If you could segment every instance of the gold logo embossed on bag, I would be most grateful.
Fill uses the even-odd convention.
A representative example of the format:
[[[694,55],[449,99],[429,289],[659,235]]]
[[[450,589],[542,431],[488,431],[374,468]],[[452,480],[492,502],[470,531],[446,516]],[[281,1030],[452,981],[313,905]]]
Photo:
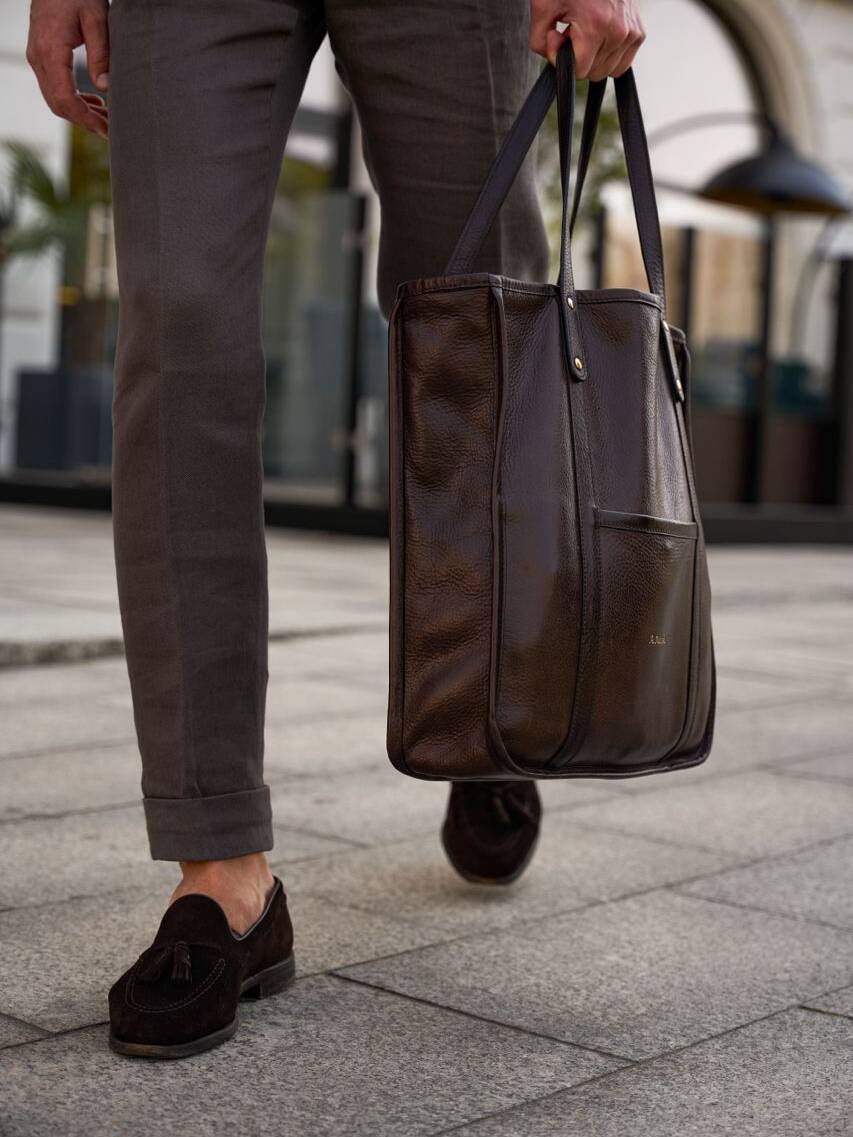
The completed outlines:
[[[424,778],[468,779],[628,776],[693,766],[703,761],[712,745],[715,675],[705,548],[692,468],[689,416],[689,356],[682,333],[667,324],[661,239],[652,176],[634,77],[630,71],[615,81],[621,130],[649,289],[575,290],[570,236],[592,148],[605,84],[590,83],[573,203],[569,186],[575,69],[568,40],[554,68],[546,66],[505,140],[442,277],[402,283],[390,321],[391,531],[391,640],[388,751],[396,767]],[[479,249],[556,94],[564,191],[561,266],[557,285],[526,282],[474,271]]]

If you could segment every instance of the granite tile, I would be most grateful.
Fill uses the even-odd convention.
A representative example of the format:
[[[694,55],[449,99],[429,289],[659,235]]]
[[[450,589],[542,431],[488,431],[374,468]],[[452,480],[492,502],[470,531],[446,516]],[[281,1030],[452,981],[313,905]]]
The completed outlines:
[[[802,701],[827,695],[831,696],[843,689],[839,684],[827,679],[805,679],[782,674],[771,676],[750,672],[740,668],[729,668],[718,661],[717,674],[717,705],[721,716],[732,710],[773,707],[788,704],[793,700]]]
[[[385,741],[385,713],[374,711],[329,719],[321,716],[305,722],[267,724],[265,751],[265,773],[272,779],[285,775],[293,777],[334,776],[358,770],[388,771],[389,767]]]
[[[438,834],[444,816],[449,787],[446,782],[430,782],[405,776],[392,767],[384,750],[384,719],[381,728],[377,721],[372,732],[353,742],[353,751],[343,750],[343,773],[335,774],[328,756],[319,758],[329,766],[329,775],[321,777],[278,776],[287,768],[281,757],[278,735],[274,735],[269,766],[272,779],[274,817],[277,824],[306,829],[363,844],[373,844],[399,840],[421,833]],[[617,795],[611,784],[591,779],[568,779],[539,785],[546,811],[567,811],[583,804],[613,799]],[[303,770],[313,762],[316,754],[311,748],[312,727],[298,763]],[[320,727],[321,737],[328,737],[334,732]]]
[[[99,695],[124,693],[128,688],[127,668],[123,657],[64,664],[53,664],[19,668],[0,668],[0,715],[6,715],[6,704],[18,705],[26,703],[41,705],[46,701],[80,699]]]
[[[102,1027],[0,1052],[0,1081],[4,1086],[5,1137],[115,1137],[170,1137],[183,1131],[198,1137],[218,1137],[286,1131],[289,1137],[375,1137],[380,1133],[421,1137],[568,1086],[611,1069],[614,1063],[595,1054],[339,980],[320,977],[300,982],[277,998],[241,1008],[241,1028],[237,1039],[188,1063],[133,1063],[108,1052]]]
[[[849,986],[805,1001],[806,1006],[834,1014],[847,1016],[853,1018],[853,986]]]
[[[171,862],[151,860],[141,807],[137,806],[46,819],[7,821],[0,824],[0,862],[5,867],[0,882],[0,906],[12,908],[57,902],[72,897],[97,895],[134,887],[152,890],[157,887],[173,886],[176,880],[176,866]],[[283,830],[276,830],[276,858],[289,861],[339,850],[347,846],[334,838]]]
[[[853,980],[853,935],[823,926],[718,904],[664,890],[518,926],[510,930],[471,937],[346,969],[343,974],[375,986],[632,1059],[645,1059],[737,1027]]]
[[[853,837],[805,850],[799,853],[732,870],[681,886],[682,890],[694,895],[810,920],[820,921],[853,930]]]
[[[853,1023],[792,1009],[667,1057],[608,1075],[604,1078],[454,1130],[454,1137],[554,1137],[558,1134],[588,1134],[597,1137],[623,1137],[628,1132],[663,1137],[839,1137],[853,1133],[853,1079],[849,1078]]]
[[[835,660],[809,660],[808,669],[804,668],[800,653],[795,645],[768,645],[763,642],[758,646],[740,643],[724,635],[715,645],[718,665],[731,676],[740,674],[747,678],[763,678],[771,681],[780,679],[786,682],[808,683],[811,688],[818,689],[839,697],[848,692],[853,681],[853,664]]]
[[[0,1012],[0,1049],[40,1039],[45,1036],[45,1032],[30,1024],[4,1014]]]
[[[118,746],[91,746],[77,750],[53,752],[25,756],[0,762],[0,820],[51,815],[137,803],[141,797],[141,773],[139,753],[135,743]]]
[[[367,845],[383,843],[425,832],[437,833],[442,820],[448,791],[445,784],[420,781],[400,775],[389,766],[380,770],[371,769],[333,777],[296,779],[274,784],[272,796],[274,815],[277,824],[297,828],[304,826],[316,833]]]
[[[570,811],[545,817],[540,845],[529,869],[518,883],[508,888],[473,885],[462,880],[450,866],[435,836],[313,860],[285,868],[284,874],[292,891],[310,893],[335,903],[347,904],[456,935],[489,930],[615,898],[718,869],[730,860],[725,855],[690,849],[686,850],[644,839],[575,828]]]
[[[266,718],[268,726],[274,729],[279,724],[312,721],[318,716],[330,715],[337,718],[361,714],[371,710],[379,714],[384,714],[387,707],[387,692],[383,687],[371,692],[350,684],[341,679],[332,680],[328,679],[308,680],[295,677],[271,682],[267,691]]]
[[[155,862],[150,859],[141,806],[134,806],[54,818],[6,821],[0,825],[0,860],[5,870],[0,880],[0,904],[12,908],[43,904],[135,886],[151,889],[175,883],[175,866],[162,861]]]
[[[616,800],[579,807],[572,815],[577,823],[736,854],[746,859],[784,852],[833,837],[853,834],[853,786],[778,776],[765,772],[758,772],[698,781],[691,785],[666,781],[671,775],[661,775],[661,788],[653,793],[623,795]]]
[[[775,768],[792,760],[849,750],[853,729],[853,699],[800,699],[785,705],[736,710],[720,705],[716,721],[713,745],[709,756],[702,765],[690,770],[621,781],[615,784],[619,790],[626,793],[657,791],[662,784],[688,786],[705,779],[753,770],[762,767]]]
[[[345,674],[353,679],[365,671],[387,674],[388,664],[388,628],[384,627],[371,630],[358,630],[338,635],[313,635],[298,639],[271,642],[269,652],[271,677]]]
[[[129,696],[117,694],[58,700],[42,700],[38,702],[5,703],[0,709],[0,760],[12,756],[52,750],[75,750],[91,744],[114,745],[133,742],[135,736],[132,716],[124,706],[110,705],[108,700],[114,699],[118,702],[129,700]]]
[[[832,781],[840,781],[853,784],[853,746],[842,752],[784,764],[776,767],[773,772],[784,775],[798,777],[810,777]]]

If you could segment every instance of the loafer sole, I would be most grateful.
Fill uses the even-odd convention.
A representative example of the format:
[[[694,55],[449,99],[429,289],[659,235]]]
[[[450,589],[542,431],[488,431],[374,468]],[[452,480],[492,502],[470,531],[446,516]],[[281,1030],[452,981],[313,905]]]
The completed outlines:
[[[236,1034],[239,1023],[238,1016],[231,1023],[217,1031],[181,1044],[163,1045],[131,1042],[116,1038],[111,1032],[109,1036],[109,1046],[116,1053],[124,1056],[157,1059],[178,1059],[195,1055],[211,1049],[227,1041]],[[288,987],[295,979],[295,960],[292,953],[288,958],[244,980],[240,994],[241,999],[262,999],[278,993]]]

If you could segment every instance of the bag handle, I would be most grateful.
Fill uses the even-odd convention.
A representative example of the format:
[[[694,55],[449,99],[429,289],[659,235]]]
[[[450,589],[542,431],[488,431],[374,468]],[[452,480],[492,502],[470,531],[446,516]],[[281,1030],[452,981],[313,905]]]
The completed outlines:
[[[461,275],[472,271],[472,266],[490,229],[547,114],[556,94],[556,72],[549,63],[541,72],[504,139],[488,173],[445,269],[445,276]]]
[[[573,204],[569,228],[570,235],[573,234],[596,135],[607,81],[589,81],[575,185]]]
[[[569,209],[569,175],[573,127],[575,88],[574,58],[571,40],[566,38],[558,53],[556,68],[549,64],[544,68],[500,147],[446,267],[445,275],[455,275],[469,272],[555,97],[558,103],[563,213],[560,278],[561,291],[568,295],[574,292],[570,240],[595,137],[606,81],[591,83],[582,137],[580,162],[573,206]],[[650,290],[665,303],[662,245],[653,180],[646,139],[633,72],[629,70],[615,80],[620,128],[643,258]]]

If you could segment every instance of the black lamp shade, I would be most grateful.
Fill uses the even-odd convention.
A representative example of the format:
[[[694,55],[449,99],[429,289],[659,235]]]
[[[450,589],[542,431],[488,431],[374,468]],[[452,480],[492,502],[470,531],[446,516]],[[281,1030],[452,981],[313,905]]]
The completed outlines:
[[[698,194],[703,198],[768,214],[788,212],[829,215],[841,215],[851,211],[851,202],[841,185],[824,169],[797,153],[785,139],[774,133],[763,151],[756,156],[731,164],[715,175]]]

